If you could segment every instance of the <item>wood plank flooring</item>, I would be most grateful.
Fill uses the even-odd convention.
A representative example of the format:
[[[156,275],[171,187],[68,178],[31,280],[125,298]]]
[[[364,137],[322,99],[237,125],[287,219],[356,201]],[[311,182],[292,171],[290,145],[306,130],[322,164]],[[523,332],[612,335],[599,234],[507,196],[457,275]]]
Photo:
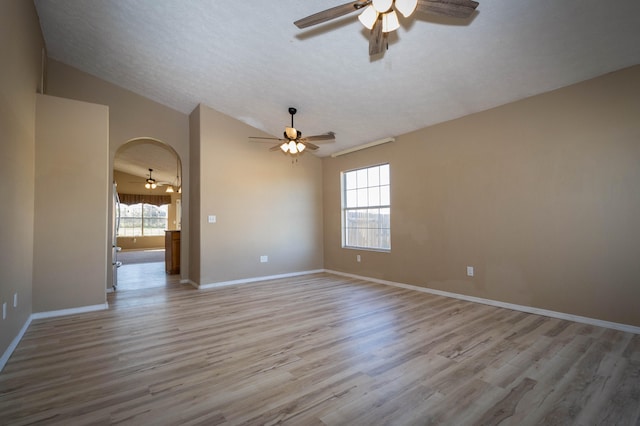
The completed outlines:
[[[314,275],[204,290],[180,284],[109,294],[110,310],[34,321],[0,375],[0,425],[46,424],[51,425],[116,424],[139,425],[274,425],[433,425],[640,425],[640,336],[628,333],[503,309],[327,274]]]

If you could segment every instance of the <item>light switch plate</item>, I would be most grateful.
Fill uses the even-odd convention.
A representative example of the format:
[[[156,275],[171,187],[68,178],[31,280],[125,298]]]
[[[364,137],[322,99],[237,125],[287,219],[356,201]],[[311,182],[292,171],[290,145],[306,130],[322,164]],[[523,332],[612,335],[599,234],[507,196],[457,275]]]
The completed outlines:
[[[467,276],[473,277],[474,275],[474,267],[472,266],[467,266]]]
[[[208,218],[208,223],[216,223],[217,218],[216,217],[215,215],[209,215]]]

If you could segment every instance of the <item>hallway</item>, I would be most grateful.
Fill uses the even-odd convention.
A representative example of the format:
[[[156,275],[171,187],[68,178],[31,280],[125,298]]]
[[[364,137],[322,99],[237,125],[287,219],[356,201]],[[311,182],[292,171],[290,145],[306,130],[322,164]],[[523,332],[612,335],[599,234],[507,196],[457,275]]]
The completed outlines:
[[[118,270],[118,281],[117,292],[125,291],[165,287],[180,283],[180,274],[170,275],[165,272],[165,267],[164,258],[165,252],[163,248],[158,250],[149,250],[123,251],[118,254],[118,260],[122,261],[122,265]]]

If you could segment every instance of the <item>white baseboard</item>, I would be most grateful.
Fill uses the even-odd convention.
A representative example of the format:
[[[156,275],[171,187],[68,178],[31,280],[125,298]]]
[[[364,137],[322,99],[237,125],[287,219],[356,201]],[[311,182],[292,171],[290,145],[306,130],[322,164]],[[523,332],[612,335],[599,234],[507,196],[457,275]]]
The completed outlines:
[[[0,359],[0,372],[2,371],[5,365],[22,338],[29,326],[32,320],[32,315],[30,315],[25,323],[19,332],[13,340]]]
[[[331,270],[324,270],[328,273],[344,276],[407,289],[473,302],[539,315],[566,320],[632,333],[636,334],[640,334],[640,327],[570,314],[522,305],[513,304],[494,300],[481,298],[455,293],[432,289],[418,286],[395,282]]]
[[[268,276],[264,276],[251,278],[228,281],[219,282],[199,285],[195,283],[191,282],[192,285],[199,289],[208,289],[221,287],[233,285],[244,284],[277,279],[286,278],[304,275],[308,275],[316,273],[321,273],[326,271],[323,269],[319,269],[317,270],[312,270],[281,274]]]
[[[64,309],[60,310],[34,313],[30,316],[32,320],[56,317],[96,311],[108,309],[108,303],[106,302],[103,304],[93,305],[75,308]]]
[[[180,282],[182,284],[188,284],[192,286],[197,289],[198,288],[198,284],[193,281],[189,279],[181,279]]]

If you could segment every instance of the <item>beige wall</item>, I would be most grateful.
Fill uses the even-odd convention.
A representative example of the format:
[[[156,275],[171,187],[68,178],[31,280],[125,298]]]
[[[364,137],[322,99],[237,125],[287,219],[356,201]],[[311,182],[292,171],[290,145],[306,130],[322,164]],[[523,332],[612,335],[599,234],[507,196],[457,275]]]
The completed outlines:
[[[107,255],[109,227],[107,219],[109,186],[108,169],[108,134],[109,112],[106,106],[38,94],[36,115],[35,198],[33,292],[33,312],[42,312],[102,304],[106,301],[105,288],[107,277],[107,265],[105,261]]]
[[[0,183],[0,221],[2,225],[2,248],[0,252],[0,313],[2,303],[7,303],[7,316],[4,321],[0,315],[0,358],[28,319],[32,311],[33,228],[34,212],[35,114],[36,94],[40,81],[42,38],[33,2],[18,0],[0,1],[0,55],[2,62],[0,69]],[[13,307],[13,294],[18,294],[18,307]]]
[[[248,136],[263,134],[253,128],[203,105],[193,114],[199,114],[200,202],[200,284],[204,284],[317,269],[323,266],[322,233],[322,219],[321,160],[308,153],[294,163],[280,152],[270,152],[268,144],[249,142]],[[217,224],[207,223],[207,215],[217,215]],[[260,263],[261,254],[269,257],[269,263]]]
[[[158,140],[168,145],[176,151],[182,164],[183,188],[182,200],[183,212],[182,229],[181,264],[186,265],[188,261],[188,240],[189,180],[189,129],[188,116],[129,91],[54,60],[49,60],[47,67],[47,94],[105,105],[109,106],[109,177],[112,181],[113,160],[118,149],[130,140],[140,138],[149,138]],[[188,268],[181,268],[181,274],[184,279],[189,275]],[[109,206],[109,222],[113,216],[112,208]],[[111,250],[105,262],[111,263]],[[111,270],[109,270],[109,282],[111,282]],[[112,195],[110,188],[109,199]]]
[[[640,285],[640,189],[640,65],[576,85],[397,137],[396,142],[337,158],[324,158],[325,268],[468,295],[640,326]],[[339,171],[389,161],[391,169],[392,201],[392,253],[378,253],[341,249]],[[466,265],[476,266],[474,278],[466,276]],[[356,254],[362,254],[362,263],[355,262]]]

